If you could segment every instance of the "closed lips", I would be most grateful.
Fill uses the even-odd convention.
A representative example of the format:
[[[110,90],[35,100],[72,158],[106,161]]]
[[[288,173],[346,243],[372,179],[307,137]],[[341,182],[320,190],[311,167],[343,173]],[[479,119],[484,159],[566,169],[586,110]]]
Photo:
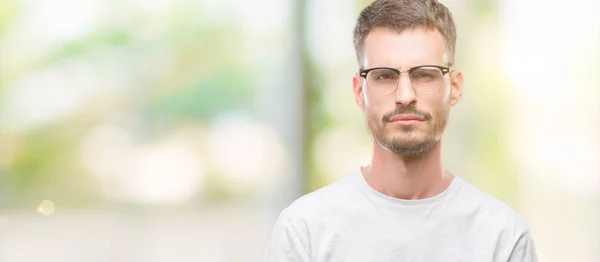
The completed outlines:
[[[398,115],[393,117],[388,121],[392,122],[397,121],[405,121],[412,120],[423,121],[423,118],[420,117],[415,115]]]

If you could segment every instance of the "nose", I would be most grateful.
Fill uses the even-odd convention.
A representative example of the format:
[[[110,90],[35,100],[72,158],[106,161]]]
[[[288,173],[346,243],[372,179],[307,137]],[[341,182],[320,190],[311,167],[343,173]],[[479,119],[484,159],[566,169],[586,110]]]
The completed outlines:
[[[395,93],[395,102],[404,106],[408,106],[416,103],[416,94],[412,86],[409,76],[404,77],[400,76],[400,77],[398,81],[398,86]]]

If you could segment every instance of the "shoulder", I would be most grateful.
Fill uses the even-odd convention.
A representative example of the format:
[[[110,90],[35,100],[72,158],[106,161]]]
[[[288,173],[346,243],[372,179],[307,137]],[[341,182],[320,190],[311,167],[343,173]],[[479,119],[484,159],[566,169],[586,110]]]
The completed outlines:
[[[525,219],[506,203],[479,189],[463,180],[461,189],[458,195],[460,199],[465,202],[466,214],[475,218],[469,220],[470,223],[477,225],[479,231],[496,239],[496,245],[499,251],[496,255],[499,261],[537,261],[535,249],[530,231]]]
[[[302,222],[306,223],[317,220],[323,217],[326,213],[330,213],[334,209],[343,208],[346,203],[350,202],[353,197],[356,197],[356,179],[357,174],[353,173],[349,173],[334,182],[312,192],[305,194],[294,201],[282,211],[281,215],[285,217],[293,223],[302,221]]]
[[[517,238],[524,234],[527,234],[529,229],[525,220],[521,215],[516,212],[513,208],[503,201],[480,189],[461,178],[461,186],[457,195],[462,203],[463,208],[470,210],[490,227],[500,229],[506,234],[511,235],[511,238]]]

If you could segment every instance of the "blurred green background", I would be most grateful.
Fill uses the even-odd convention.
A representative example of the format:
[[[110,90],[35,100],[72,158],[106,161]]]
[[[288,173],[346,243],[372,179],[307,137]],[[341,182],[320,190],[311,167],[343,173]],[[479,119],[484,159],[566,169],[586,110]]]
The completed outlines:
[[[350,82],[357,68],[352,45],[352,32],[357,13],[371,1],[313,0],[225,0],[221,1],[161,0],[151,2],[138,0],[5,0],[0,3],[0,261],[260,261],[266,240],[279,211],[299,196],[319,188],[369,162],[371,145],[362,114],[354,102]],[[530,224],[541,261],[600,261],[600,229],[597,222],[600,217],[600,109],[596,100],[600,95],[600,5],[592,0],[576,0],[568,5],[538,1],[457,0],[443,1],[453,13],[458,32],[456,66],[466,74],[465,98],[453,109],[444,142],[445,167],[515,208]]]

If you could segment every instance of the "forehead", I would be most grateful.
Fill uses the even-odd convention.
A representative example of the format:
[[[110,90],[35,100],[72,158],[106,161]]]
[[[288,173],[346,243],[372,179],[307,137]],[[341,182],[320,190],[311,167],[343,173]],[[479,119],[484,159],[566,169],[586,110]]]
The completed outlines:
[[[397,32],[387,28],[377,27],[372,30],[365,39],[363,62],[363,68],[382,67],[390,67],[402,69],[406,69],[415,66],[427,64],[445,66],[448,64],[448,54],[445,40],[438,30],[430,30],[420,27],[412,29],[406,29],[401,32]]]

